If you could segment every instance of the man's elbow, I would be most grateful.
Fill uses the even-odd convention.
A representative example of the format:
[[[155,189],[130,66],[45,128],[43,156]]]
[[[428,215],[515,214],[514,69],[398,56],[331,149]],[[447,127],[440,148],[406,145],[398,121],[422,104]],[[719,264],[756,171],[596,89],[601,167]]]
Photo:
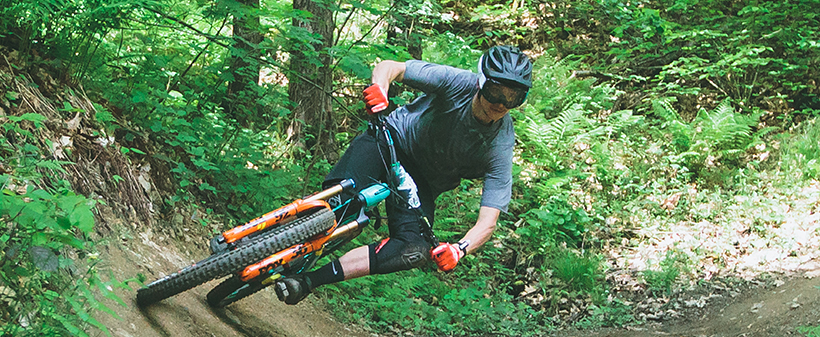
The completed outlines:
[[[497,226],[497,221],[488,221],[485,225],[486,231],[490,233],[493,233],[495,230]]]

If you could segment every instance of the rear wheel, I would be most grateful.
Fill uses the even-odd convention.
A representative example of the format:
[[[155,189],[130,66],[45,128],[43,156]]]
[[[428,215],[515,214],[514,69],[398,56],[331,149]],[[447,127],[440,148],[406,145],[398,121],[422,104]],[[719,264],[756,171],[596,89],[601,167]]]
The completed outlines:
[[[322,209],[310,215],[292,221],[279,227],[275,228],[255,239],[247,245],[242,245],[233,250],[214,255],[181,270],[153,282],[137,291],[137,304],[141,306],[149,305],[180,293],[210,280],[223,277],[242,269],[288,247],[302,242],[315,235],[331,228],[334,223],[334,213],[328,209]]]
[[[257,292],[274,283],[262,284],[267,277],[267,275],[259,277],[259,281],[253,280],[246,282],[242,281],[238,276],[234,275],[221,283],[210,291],[207,295],[207,303],[214,308],[221,308],[240,300]],[[308,254],[288,263],[287,268],[275,272],[287,273],[292,272],[300,273],[309,270],[320,257],[312,254]],[[350,241],[349,237],[333,241],[326,244],[322,250],[325,254],[329,254],[342,245]]]
[[[207,294],[207,303],[214,308],[221,308],[253,294],[263,289],[269,285],[254,281],[249,282],[245,282],[235,275],[220,283]]]

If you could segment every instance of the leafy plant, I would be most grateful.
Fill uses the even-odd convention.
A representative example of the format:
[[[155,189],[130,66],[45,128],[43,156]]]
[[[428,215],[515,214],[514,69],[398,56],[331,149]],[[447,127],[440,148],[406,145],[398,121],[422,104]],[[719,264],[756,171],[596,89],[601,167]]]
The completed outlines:
[[[688,273],[689,269],[688,265],[689,261],[688,257],[684,254],[680,252],[675,252],[669,249],[663,259],[658,263],[658,269],[648,269],[643,271],[642,274],[650,292],[670,294],[682,274]]]
[[[797,328],[797,331],[803,334],[807,337],[820,337],[820,326],[802,326]]]
[[[533,209],[523,214],[522,217],[527,220],[526,225],[516,229],[516,233],[525,238],[535,240],[541,238],[549,237],[554,239],[559,237],[563,240],[558,240],[576,244],[580,242],[583,236],[588,230],[588,226],[591,220],[583,209],[576,209],[564,200],[557,198],[553,198],[548,200],[546,204],[537,209]]]
[[[550,258],[548,265],[552,272],[552,276],[562,281],[563,287],[572,291],[576,291],[589,294],[593,294],[601,290],[601,282],[604,278],[600,257],[587,251],[581,253],[577,253],[569,250],[560,250],[556,249]]]
[[[687,123],[680,117],[671,104],[675,100],[667,98],[653,101],[653,113],[663,121],[662,129],[670,133],[676,152],[669,158],[673,162],[688,166],[690,171],[703,173],[721,165],[732,164],[734,160],[738,160],[747,150],[762,142],[761,138],[775,129],[765,128],[755,131],[761,114],[747,115],[736,113],[729,99],[723,101],[711,111],[701,108],[694,120]]]
[[[0,301],[0,315],[6,318],[1,328],[4,335],[63,335],[86,336],[88,328],[92,326],[110,335],[106,327],[94,318],[94,312],[99,311],[117,315],[97,298],[102,296],[126,305],[109,289],[128,286],[116,281],[103,281],[94,267],[97,256],[93,241],[87,239],[94,226],[93,210],[95,201],[76,194],[63,187],[70,185],[58,177],[67,163],[41,159],[44,153],[38,146],[37,135],[43,116],[36,114],[27,114],[20,116],[9,116],[10,123],[4,124],[4,131],[0,136],[0,162],[7,163],[14,169],[9,173],[0,175],[0,225],[7,229],[0,237]],[[85,268],[80,277],[72,276],[79,268]],[[57,186],[50,188],[37,187],[42,183],[46,186]]]

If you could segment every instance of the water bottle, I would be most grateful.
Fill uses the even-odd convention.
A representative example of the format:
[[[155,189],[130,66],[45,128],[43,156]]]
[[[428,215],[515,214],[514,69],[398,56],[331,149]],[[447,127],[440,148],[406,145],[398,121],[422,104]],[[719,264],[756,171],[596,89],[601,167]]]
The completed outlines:
[[[398,178],[399,184],[398,189],[401,193],[401,195],[405,197],[408,203],[409,209],[418,208],[420,207],[420,200],[418,196],[418,192],[417,187],[414,181],[411,176],[407,173],[403,167],[399,164],[396,169],[396,175]]]

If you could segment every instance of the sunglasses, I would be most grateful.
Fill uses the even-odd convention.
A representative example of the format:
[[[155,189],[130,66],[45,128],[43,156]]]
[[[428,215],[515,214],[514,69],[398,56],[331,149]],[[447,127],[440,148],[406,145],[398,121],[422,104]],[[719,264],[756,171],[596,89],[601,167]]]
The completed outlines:
[[[505,85],[491,78],[488,78],[480,90],[480,94],[491,104],[503,104],[508,109],[513,109],[523,104],[526,99],[528,93],[528,89],[522,88],[513,88]]]

